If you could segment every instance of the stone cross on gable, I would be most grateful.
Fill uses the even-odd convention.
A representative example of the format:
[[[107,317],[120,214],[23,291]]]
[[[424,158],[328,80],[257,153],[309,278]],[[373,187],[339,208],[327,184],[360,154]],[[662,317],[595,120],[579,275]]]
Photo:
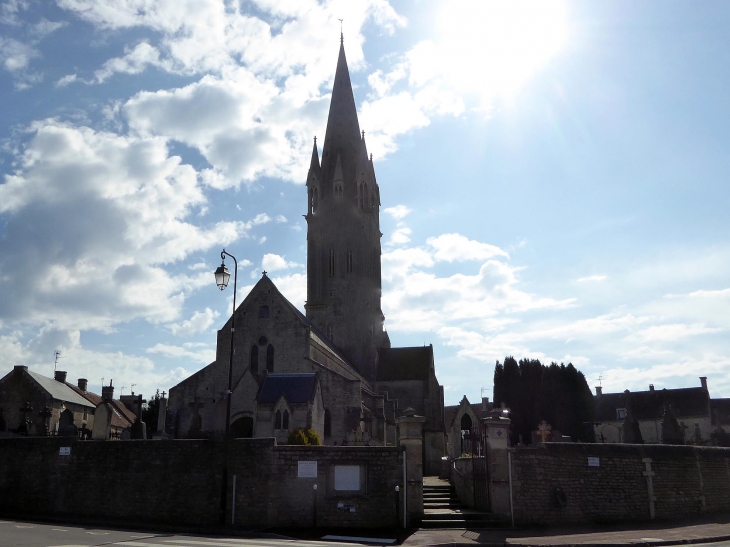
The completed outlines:
[[[166,394],[166,393],[164,390],[161,395],[163,399],[165,398]]]
[[[551,425],[544,420],[539,423],[537,434],[541,437],[543,443],[546,442],[546,438],[550,437],[551,431]]]

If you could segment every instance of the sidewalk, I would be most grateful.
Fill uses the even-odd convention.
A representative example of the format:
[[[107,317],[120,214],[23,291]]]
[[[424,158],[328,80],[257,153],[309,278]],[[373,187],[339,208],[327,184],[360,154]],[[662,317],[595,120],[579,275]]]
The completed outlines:
[[[584,545],[611,547],[630,545],[648,545],[653,546],[706,543],[730,540],[730,515],[715,515],[711,517],[700,517],[675,524],[669,521],[630,525],[565,527],[553,528],[468,530],[464,529],[443,530],[420,529],[408,537],[401,545],[410,546],[486,545],[499,546],[561,546]]]

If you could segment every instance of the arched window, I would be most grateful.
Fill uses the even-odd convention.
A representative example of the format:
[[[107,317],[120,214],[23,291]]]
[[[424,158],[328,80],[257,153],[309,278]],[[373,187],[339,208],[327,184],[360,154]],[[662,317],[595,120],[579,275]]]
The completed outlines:
[[[282,428],[282,415],[280,410],[277,410],[275,416],[275,423],[274,428],[278,430]]]
[[[313,188],[310,188],[309,191],[309,198],[308,202],[309,206],[308,205],[309,210],[309,214],[313,212]]]
[[[352,273],[353,269],[353,255],[352,251],[348,251],[346,254],[346,269],[347,273]]]
[[[254,344],[251,348],[250,353],[250,369],[252,373],[258,373],[258,352],[259,354],[258,346]]]
[[[324,436],[326,437],[331,436],[331,416],[329,410],[325,409],[324,420]]]
[[[364,185],[361,183],[358,187],[358,204],[362,209],[363,205],[363,191]]]
[[[269,372],[273,372],[274,368],[274,346],[270,344],[269,344],[267,348],[267,357],[266,355],[267,371]]]
[[[283,415],[282,425],[282,429],[288,430],[289,428],[289,414],[287,410],[284,410]]]
[[[261,305],[259,311],[259,318],[268,318],[270,313],[269,306],[265,305]]]

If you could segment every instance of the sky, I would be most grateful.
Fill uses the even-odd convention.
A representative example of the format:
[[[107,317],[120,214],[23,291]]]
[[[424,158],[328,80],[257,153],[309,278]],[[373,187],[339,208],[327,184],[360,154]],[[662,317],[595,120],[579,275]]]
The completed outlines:
[[[306,297],[306,175],[314,135],[323,138],[340,37],[340,20],[360,121],[380,185],[384,315],[392,346],[433,344],[437,376],[444,388],[446,405],[491,395],[495,362],[510,356],[573,364],[605,392],[699,386],[706,375],[711,397],[730,397],[730,153],[730,5],[726,2],[631,2],[306,0],[4,0],[0,5],[0,349],[0,377],[19,364],[53,377],[55,350],[72,383],[84,376],[97,394],[113,379],[117,393],[165,391],[215,359],[216,333],[231,312],[232,291],[219,292],[212,277],[223,247],[237,257],[239,302],[266,269],[278,288],[301,310]]]

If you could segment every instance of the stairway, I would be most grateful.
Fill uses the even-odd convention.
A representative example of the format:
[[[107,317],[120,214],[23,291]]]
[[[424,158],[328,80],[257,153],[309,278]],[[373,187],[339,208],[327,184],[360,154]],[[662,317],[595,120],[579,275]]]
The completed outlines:
[[[447,528],[454,529],[495,528],[504,526],[504,522],[494,515],[464,507],[460,502],[453,487],[448,481],[432,477],[424,477],[423,495],[424,507],[424,513],[421,528]]]

